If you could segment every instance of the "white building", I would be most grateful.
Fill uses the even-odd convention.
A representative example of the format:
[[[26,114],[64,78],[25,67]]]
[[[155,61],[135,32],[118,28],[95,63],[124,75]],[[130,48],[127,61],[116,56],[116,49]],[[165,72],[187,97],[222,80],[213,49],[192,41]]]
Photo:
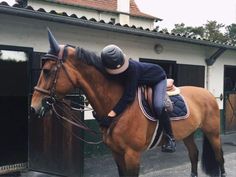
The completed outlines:
[[[123,49],[127,56],[137,60],[151,62],[159,64],[165,69],[169,77],[174,77],[176,86],[187,85],[192,85],[204,87],[213,93],[217,100],[221,111],[222,127],[222,132],[230,132],[236,130],[236,124],[233,113],[236,108],[235,88],[236,78],[236,46],[228,44],[224,44],[210,41],[171,34],[157,32],[153,27],[154,21],[159,19],[140,12],[136,14],[125,4],[120,0],[117,6],[111,10],[85,7],[81,5],[67,5],[66,1],[61,1],[55,4],[50,0],[41,1],[37,0],[30,0],[28,6],[24,7],[19,7],[19,5],[9,6],[4,2],[0,3],[0,50],[22,52],[26,54],[29,68],[28,75],[31,79],[31,89],[36,83],[36,78],[40,70],[40,60],[39,56],[48,51],[49,47],[46,30],[48,26],[61,44],[69,44],[82,47],[95,52],[99,55],[102,48],[107,45],[112,43],[118,45]],[[14,122],[9,122],[0,126],[0,130],[4,131],[8,131]],[[100,149],[105,147],[97,147],[93,149],[86,147],[87,154],[96,153],[94,149]],[[93,126],[97,126],[97,124],[93,119],[86,122]],[[25,126],[27,130],[27,117],[21,119],[26,122]],[[13,96],[6,90],[7,96]],[[134,1],[130,0],[131,5]],[[120,7],[124,5],[125,9]],[[3,75],[8,71],[4,71]],[[23,98],[27,98],[26,94]],[[4,94],[1,98],[3,100]]]
[[[45,11],[49,12],[53,9],[57,12],[62,14],[66,12],[69,16],[73,14],[79,17],[84,17],[87,19],[93,19],[97,21],[104,21],[105,23],[109,23],[114,24],[119,23],[122,25],[126,25],[139,27],[153,29],[155,21],[160,21],[161,19],[152,16],[144,13],[140,11],[136,4],[134,0],[107,0],[109,1],[101,0],[97,1],[75,0],[28,0],[28,5],[32,6],[35,9],[43,8]]]

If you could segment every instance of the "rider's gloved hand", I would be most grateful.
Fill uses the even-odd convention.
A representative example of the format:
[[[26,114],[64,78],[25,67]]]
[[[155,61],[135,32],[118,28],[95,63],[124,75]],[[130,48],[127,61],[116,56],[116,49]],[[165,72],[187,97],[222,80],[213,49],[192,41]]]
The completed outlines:
[[[114,117],[107,116],[103,117],[99,117],[94,110],[92,113],[94,118],[97,120],[100,125],[101,126],[105,127],[109,127],[110,125],[113,121]]]

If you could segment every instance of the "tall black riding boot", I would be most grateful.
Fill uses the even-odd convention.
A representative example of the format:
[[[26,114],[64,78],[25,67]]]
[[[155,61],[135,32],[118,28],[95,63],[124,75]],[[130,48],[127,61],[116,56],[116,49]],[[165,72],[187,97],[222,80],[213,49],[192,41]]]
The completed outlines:
[[[166,144],[163,144],[162,147],[162,152],[175,152],[176,148],[175,138],[174,138],[171,126],[169,117],[168,113],[164,110],[163,109],[160,121],[163,126],[163,127],[165,131],[166,140]]]

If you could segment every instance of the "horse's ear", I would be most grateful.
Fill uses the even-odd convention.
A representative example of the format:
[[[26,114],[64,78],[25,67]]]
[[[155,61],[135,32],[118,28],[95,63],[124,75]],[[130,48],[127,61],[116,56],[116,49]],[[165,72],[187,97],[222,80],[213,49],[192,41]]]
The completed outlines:
[[[49,53],[56,55],[59,53],[60,49],[59,45],[55,38],[51,32],[49,28],[47,28],[48,32],[48,37],[50,45],[50,48]]]

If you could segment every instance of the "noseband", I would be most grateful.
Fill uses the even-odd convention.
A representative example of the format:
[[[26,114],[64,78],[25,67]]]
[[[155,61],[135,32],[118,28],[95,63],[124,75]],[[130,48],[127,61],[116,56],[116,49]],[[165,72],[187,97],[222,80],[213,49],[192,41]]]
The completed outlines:
[[[57,56],[52,54],[48,53],[41,59],[44,60],[51,60],[56,62],[55,73],[53,77],[53,79],[50,86],[48,90],[36,86],[35,88],[34,86],[34,90],[46,95],[48,95],[51,99],[51,101],[55,100],[57,97],[55,91],[56,93],[56,86],[58,78],[59,72],[61,69],[62,68],[65,72],[69,80],[75,89],[76,87],[71,78],[63,63],[65,59],[65,55],[67,48],[68,47],[72,47],[74,46],[66,45],[64,46],[60,46],[60,50]]]

